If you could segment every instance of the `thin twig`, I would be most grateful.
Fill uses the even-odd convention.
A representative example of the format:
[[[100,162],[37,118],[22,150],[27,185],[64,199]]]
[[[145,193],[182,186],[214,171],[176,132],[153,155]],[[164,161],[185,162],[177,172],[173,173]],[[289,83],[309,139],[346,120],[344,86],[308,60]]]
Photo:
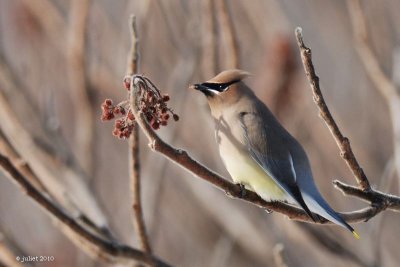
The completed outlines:
[[[27,179],[17,170],[8,158],[1,154],[0,155],[0,165],[9,178],[21,187],[22,190],[33,200],[48,212],[49,215],[56,219],[66,228],[79,237],[80,242],[84,242],[98,258],[107,262],[120,263],[130,263],[138,261],[149,264],[153,264],[166,267],[170,265],[159,259],[131,247],[106,240],[88,231],[70,216],[62,210],[50,200],[29,183]]]
[[[26,130],[18,119],[12,108],[0,89],[0,118],[2,131],[12,146],[18,153],[29,165],[36,174],[52,196],[70,212],[76,217],[80,216],[81,212],[85,213],[96,225],[102,227],[107,226],[107,220],[89,189],[87,185],[77,173],[69,167],[58,162],[53,157],[37,146],[29,132]]]
[[[239,68],[239,50],[238,43],[236,39],[235,31],[233,22],[228,5],[227,0],[219,0],[215,2],[219,12],[221,31],[226,41],[226,45],[224,51],[226,51],[225,60],[226,66],[224,67],[228,69],[233,68]]]
[[[400,211],[400,197],[380,192],[371,188],[368,180],[353,153],[348,138],[344,137],[340,131],[329,110],[324,100],[319,84],[319,77],[316,75],[312,61],[310,49],[304,45],[301,28],[297,28],[295,33],[296,33],[297,42],[300,50],[305,72],[309,80],[312,91],[313,92],[314,100],[320,111],[320,115],[331,132],[341,152],[341,155],[351,170],[358,184],[358,187],[351,186],[338,181],[334,181],[334,185],[346,195],[350,195],[366,201],[376,208],[376,213],[388,209],[395,211]]]
[[[9,69],[7,64],[0,59],[0,83],[4,84],[4,88],[0,88],[0,115],[2,123],[0,133],[0,151],[7,156],[24,176],[27,177],[32,184],[43,193],[47,193],[56,199],[60,205],[61,205],[77,218],[82,218],[86,226],[100,234],[111,238],[111,233],[107,226],[106,218],[102,213],[95,198],[87,188],[85,175],[78,167],[72,154],[66,146],[66,142],[63,137],[47,130],[37,118],[37,116],[31,116],[29,120],[30,124],[37,126],[43,126],[38,128],[40,135],[45,139],[40,139],[35,135],[34,137],[23,127],[18,118],[15,110],[19,109],[21,114],[38,114],[38,109],[28,98],[22,91],[18,77]],[[51,145],[50,149],[39,145],[36,140],[45,143],[49,142]],[[70,203],[76,196],[78,205]],[[24,126],[28,127],[27,121],[24,119]],[[30,166],[33,166],[31,171]]]
[[[201,37],[202,45],[202,71],[205,77],[212,77],[216,75],[219,67],[219,63],[218,50],[215,30],[216,32],[215,4],[215,0],[206,0],[201,2],[203,10],[204,10],[201,17],[202,21],[202,33]]]
[[[127,62],[127,72],[126,74],[130,76],[138,72],[139,66],[138,67],[139,61],[138,42],[138,38],[136,22],[136,17],[135,15],[131,15],[129,24],[130,28],[131,38],[131,47]]]
[[[333,182],[336,188],[343,192],[342,193],[346,195],[350,195],[358,198],[370,203],[381,203],[389,209],[393,211],[400,212],[400,197],[375,190],[363,191],[356,187],[348,185],[335,179]]]
[[[69,18],[67,50],[68,75],[68,79],[70,91],[73,100],[75,115],[75,122],[76,154],[81,165],[88,175],[92,174],[93,168],[93,158],[94,124],[94,115],[87,86],[85,58],[85,40],[89,8],[89,0],[73,0],[71,3],[71,9]]]
[[[62,35],[64,31],[65,27],[65,22],[62,13],[54,2],[50,0],[35,1],[27,0],[22,0],[24,5],[31,13],[34,17],[40,23],[41,27],[43,27],[46,34],[55,47],[61,47],[61,49],[65,48],[64,45],[64,39]],[[46,14],[45,16],[42,14]]]
[[[290,219],[308,222],[313,222],[307,214],[301,209],[285,203],[279,202],[268,202],[264,200],[254,192],[244,189],[239,186],[228,181],[216,173],[194,160],[187,152],[173,147],[161,139],[153,130],[146,120],[143,113],[138,111],[136,98],[131,103],[131,110],[133,111],[138,124],[145,134],[149,141],[149,145],[151,149],[160,153],[178,165],[182,167],[194,175],[212,184],[233,198],[241,199],[266,209],[278,212],[287,215]],[[366,221],[382,211],[385,207],[379,206],[380,207],[373,206],[350,212],[340,213],[345,220],[353,223]],[[130,90],[135,97],[143,85],[148,79],[138,75],[132,77]],[[321,218],[317,223],[325,224],[330,222],[325,219]],[[391,207],[386,208],[397,210],[398,204],[393,203]]]
[[[33,265],[28,263],[27,263],[23,265],[18,261],[18,255],[24,255],[21,251],[16,245],[16,244],[7,238],[1,230],[0,233],[0,266],[3,266],[2,263],[5,266],[14,267],[20,267],[25,266],[30,267]]]
[[[146,226],[144,220],[141,198],[141,184],[140,169],[139,146],[139,132],[136,122],[129,140],[129,167],[131,186],[133,205],[133,219],[136,232],[138,236],[138,239],[141,249],[150,255],[152,252],[148,235],[147,236]],[[133,14],[130,19],[131,37],[131,48],[127,64],[127,75],[131,76],[138,71],[138,61],[139,57],[138,48],[138,41],[136,23],[136,18]]]
[[[355,47],[361,61],[369,78],[372,82],[377,90],[385,99],[390,113],[393,132],[393,136],[394,154],[397,176],[400,177],[400,117],[398,116],[400,113],[400,93],[396,85],[396,81],[388,76],[381,67],[378,60],[369,43],[366,19],[359,0],[351,0],[347,2],[349,11],[355,40]],[[395,59],[392,63],[396,64]],[[395,64],[393,70],[395,72]]]
[[[313,97],[315,103],[319,109],[319,113],[321,117],[325,122],[336,142],[340,150],[340,154],[345,161],[352,172],[359,186],[362,190],[367,191],[371,189],[369,182],[363,170],[360,166],[351,148],[349,139],[342,134],[327,106],[322,94],[319,83],[319,77],[316,75],[311,56],[311,49],[310,49],[304,45],[301,28],[296,28],[295,34],[296,32],[297,43],[299,47],[304,68],[312,89]]]
[[[368,35],[367,26],[360,2],[359,0],[350,0],[347,1],[355,39],[356,43],[356,49],[360,56],[361,61],[362,61],[371,81],[373,82],[376,88],[387,100],[389,102],[391,97],[397,94],[397,90],[395,86],[391,80],[383,71],[369,44],[368,39]]]
[[[7,141],[2,132],[0,128],[0,153],[8,156],[8,157],[17,169],[28,179],[30,183],[43,193],[48,193],[45,186],[43,184],[33,173],[32,171],[24,160],[20,157],[19,157],[17,153],[11,146]]]

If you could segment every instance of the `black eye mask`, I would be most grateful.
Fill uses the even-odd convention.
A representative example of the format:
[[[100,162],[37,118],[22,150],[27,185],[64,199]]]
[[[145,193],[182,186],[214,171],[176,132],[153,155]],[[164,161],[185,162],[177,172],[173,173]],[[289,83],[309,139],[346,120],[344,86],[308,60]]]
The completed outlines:
[[[237,82],[239,82],[239,80],[235,80],[228,83],[202,83],[201,85],[215,91],[222,92],[226,90],[229,86]]]

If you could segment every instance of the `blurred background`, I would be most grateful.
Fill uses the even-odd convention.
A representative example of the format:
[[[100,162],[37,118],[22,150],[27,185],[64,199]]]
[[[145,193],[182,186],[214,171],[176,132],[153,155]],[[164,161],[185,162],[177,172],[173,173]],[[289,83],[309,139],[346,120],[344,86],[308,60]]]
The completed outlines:
[[[44,190],[56,192],[54,199],[73,216],[82,209],[98,225],[107,226],[119,241],[138,247],[132,224],[128,169],[128,142],[112,136],[113,123],[100,121],[100,106],[106,97],[118,102],[127,96],[122,84],[130,45],[129,14],[137,15],[141,72],[172,98],[169,104],[182,119],[158,131],[162,138],[174,146],[185,149],[202,163],[228,178],[215,145],[213,127],[206,100],[200,93],[187,89],[189,84],[205,81],[224,69],[237,66],[254,74],[247,82],[268,105],[281,122],[303,145],[309,156],[318,188],[337,211],[351,211],[367,205],[357,199],[344,196],[331,185],[334,178],[355,185],[355,180],[340,156],[336,145],[313,103],[310,89],[301,62],[294,35],[295,26],[302,26],[306,45],[312,48],[314,62],[328,106],[344,134],[350,138],[354,151],[374,188],[399,195],[399,180],[396,171],[393,128],[400,115],[390,111],[388,98],[384,98],[366,71],[355,44],[348,1],[286,0],[221,1],[144,0],[138,1],[82,0],[0,0],[0,124],[2,149],[11,147],[17,161],[27,162],[40,179]],[[399,215],[389,211],[382,213],[365,223],[354,225],[362,237],[357,241],[347,231],[335,226],[323,226],[294,222],[277,213],[269,214],[256,206],[232,199],[209,184],[194,177],[159,154],[150,151],[142,135],[140,147],[144,214],[152,246],[156,255],[175,266],[277,266],[281,255],[289,266],[396,266],[400,263],[399,244]],[[110,266],[91,258],[69,240],[57,227],[48,215],[4,176],[0,173],[0,248],[8,248],[17,255],[54,256],[56,261],[48,263],[34,263],[29,266]],[[368,41],[384,75],[399,88],[400,65],[397,47],[400,43],[399,0],[366,0],[361,3],[368,28]]]

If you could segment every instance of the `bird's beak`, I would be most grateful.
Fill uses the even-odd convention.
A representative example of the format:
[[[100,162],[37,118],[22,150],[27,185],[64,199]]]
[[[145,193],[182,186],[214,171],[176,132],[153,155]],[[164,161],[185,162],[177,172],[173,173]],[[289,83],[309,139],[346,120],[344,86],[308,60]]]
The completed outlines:
[[[192,86],[191,84],[189,88],[191,89],[198,90],[203,92],[208,90],[209,89],[205,86],[201,84],[193,84]]]

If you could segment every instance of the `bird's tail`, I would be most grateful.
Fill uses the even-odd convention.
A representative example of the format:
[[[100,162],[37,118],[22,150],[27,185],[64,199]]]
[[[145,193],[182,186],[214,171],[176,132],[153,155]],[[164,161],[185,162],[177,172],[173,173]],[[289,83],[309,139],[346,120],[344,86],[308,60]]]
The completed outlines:
[[[311,196],[307,193],[303,193],[302,195],[304,200],[308,207],[312,212],[316,213],[321,216],[330,221],[347,229],[352,232],[352,233],[356,239],[359,239],[360,237],[356,231],[338,214],[336,213],[322,197],[323,196]]]

